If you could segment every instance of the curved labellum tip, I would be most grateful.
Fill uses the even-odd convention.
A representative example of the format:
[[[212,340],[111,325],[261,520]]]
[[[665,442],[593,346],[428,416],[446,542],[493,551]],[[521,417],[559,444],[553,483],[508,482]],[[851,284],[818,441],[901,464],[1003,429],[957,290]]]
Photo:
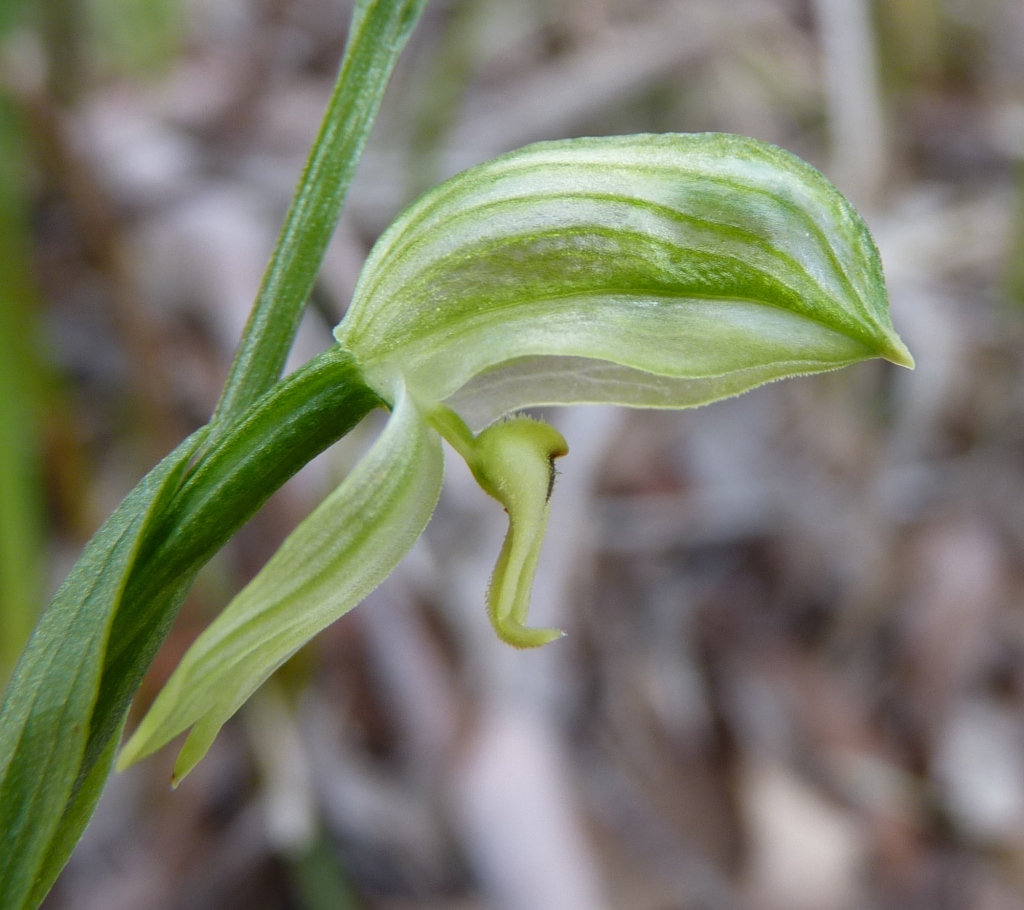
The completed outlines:
[[[564,635],[561,630],[526,627],[531,591],[548,518],[555,477],[554,460],[568,454],[568,446],[560,433],[548,424],[520,416],[491,426],[478,435],[476,442],[476,460],[471,466],[481,487],[504,506],[509,518],[509,528],[493,574],[488,593],[488,614],[499,637],[508,644],[521,648],[538,647]]]
[[[488,592],[488,613],[495,631],[504,642],[519,648],[537,647],[562,636],[562,630],[533,628],[526,625],[532,587],[547,522],[556,473],[554,461],[568,453],[568,445],[559,432],[548,424],[523,416],[516,416],[492,425],[475,437],[456,414],[439,405],[428,416],[428,420],[463,456],[482,489],[505,507],[509,521],[508,531],[494,570]]]

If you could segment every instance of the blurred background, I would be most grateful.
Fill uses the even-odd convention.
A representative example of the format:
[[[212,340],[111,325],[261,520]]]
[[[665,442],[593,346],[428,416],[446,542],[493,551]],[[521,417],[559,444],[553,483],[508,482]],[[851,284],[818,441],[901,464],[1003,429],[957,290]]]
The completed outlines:
[[[484,593],[506,520],[454,457],[437,512],[424,538],[386,584],[290,662],[235,719],[182,787],[169,792],[173,748],[112,779],[84,840],[45,906],[50,910],[976,910],[1024,909],[1024,3],[1005,0],[433,0],[396,73],[296,344],[293,367],[329,344],[370,244],[405,203],[458,169],[536,139],[645,131],[730,130],[778,143],[818,165],[864,212],[883,254],[896,326],[918,359],[916,373],[873,362],[823,377],[786,381],[699,411],[668,413],[586,408],[550,413],[569,441],[534,599],[534,623],[564,626],[569,637],[534,654],[498,645],[484,617]],[[5,677],[35,618],[91,533],[152,463],[209,416],[335,75],[352,6],[348,0],[2,0],[0,23],[0,673]],[[380,425],[372,419],[290,482],[203,573],[138,699],[136,720],[196,635],[356,459]]]

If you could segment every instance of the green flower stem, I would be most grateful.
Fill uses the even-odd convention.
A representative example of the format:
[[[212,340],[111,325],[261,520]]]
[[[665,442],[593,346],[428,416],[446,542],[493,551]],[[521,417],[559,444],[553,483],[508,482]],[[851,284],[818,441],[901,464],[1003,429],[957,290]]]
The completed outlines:
[[[176,614],[181,578],[187,589],[198,570],[244,525],[277,489],[311,459],[350,431],[369,411],[385,404],[364,384],[353,356],[334,346],[285,379],[255,403],[191,470],[157,525],[146,538],[125,589],[123,600],[114,620],[82,773],[86,773],[118,728],[130,702]]]
[[[214,416],[213,436],[219,435],[218,425],[231,422],[278,380],[350,184],[396,60],[424,8],[426,0],[359,0],[353,15],[347,47],[325,117],[294,196],[227,381]]]

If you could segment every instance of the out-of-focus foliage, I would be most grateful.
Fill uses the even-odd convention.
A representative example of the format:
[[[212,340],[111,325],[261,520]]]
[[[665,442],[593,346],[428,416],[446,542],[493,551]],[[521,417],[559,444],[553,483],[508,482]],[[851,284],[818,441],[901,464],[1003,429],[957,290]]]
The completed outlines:
[[[32,249],[28,209],[29,161],[22,122],[12,104],[0,95],[0,412],[3,416],[0,437],[0,680],[5,681],[29,634],[42,604],[43,530],[40,458],[41,453],[42,367],[40,363],[40,335],[37,324],[38,293],[31,275]]]
[[[69,27],[81,29],[89,40],[84,43],[92,52],[94,61],[102,69],[111,72],[150,77],[165,71],[179,51],[185,34],[185,9],[181,0],[45,0],[51,6],[65,5],[68,9],[63,15],[74,20]]]
[[[24,23],[31,5],[30,0],[11,0],[0,7],[0,39],[6,37],[15,27]]]

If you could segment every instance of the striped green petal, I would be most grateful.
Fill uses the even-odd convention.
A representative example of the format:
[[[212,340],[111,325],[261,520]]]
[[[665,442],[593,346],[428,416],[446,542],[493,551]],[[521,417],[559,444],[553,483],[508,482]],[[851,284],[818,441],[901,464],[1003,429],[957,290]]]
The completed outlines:
[[[392,571],[424,529],[439,496],[444,460],[438,435],[428,427],[414,399],[400,391],[393,412],[381,436],[342,484],[295,530],[263,569],[192,646],[121,753],[118,768],[123,768],[151,753],[191,726],[173,773],[178,782],[205,754],[222,725],[280,665],[316,634],[357,604]]]
[[[468,170],[436,188],[400,216],[374,247],[357,287],[351,308],[335,337],[360,360],[372,385],[385,390],[398,373],[426,400],[446,400],[476,378],[476,391],[488,389],[509,406],[603,400],[642,406],[685,407],[732,395],[772,379],[832,369],[877,355],[909,367],[913,361],[890,322],[880,258],[863,221],[838,191],[813,168],[779,148],[742,137],[719,134],[666,134],[542,142]]]

